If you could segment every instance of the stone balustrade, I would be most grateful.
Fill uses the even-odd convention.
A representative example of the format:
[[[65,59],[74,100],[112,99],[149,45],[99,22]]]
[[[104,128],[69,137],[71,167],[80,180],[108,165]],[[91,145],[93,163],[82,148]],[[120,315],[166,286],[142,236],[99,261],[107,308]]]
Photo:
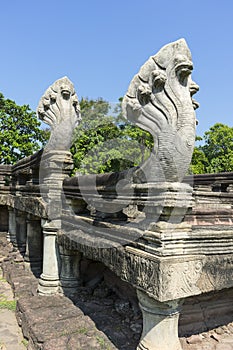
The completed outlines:
[[[143,330],[138,349],[163,350],[181,350],[178,334],[179,315],[181,311],[180,328],[190,334],[195,331],[190,320],[190,300],[207,300],[209,293],[214,293],[216,306],[219,291],[233,291],[233,234],[231,228],[232,220],[233,174],[210,174],[185,177],[192,155],[195,139],[195,109],[197,104],[192,97],[199,87],[191,80],[192,63],[190,51],[183,39],[166,46],[148,60],[133,79],[123,101],[123,110],[127,118],[153,135],[155,145],[150,156],[142,166],[117,173],[68,177],[73,165],[70,149],[73,130],[80,122],[80,113],[78,101],[73,85],[66,77],[59,80],[49,87],[40,101],[37,115],[51,126],[51,135],[46,148],[22,160],[11,167],[0,166],[0,214],[4,217],[2,229],[6,228],[4,221],[9,220],[7,227],[9,239],[20,251],[26,263],[39,278],[38,293],[42,295],[66,294],[73,293],[82,282],[80,275],[80,263],[84,257],[102,263],[122,280],[130,284],[135,289],[143,317]],[[196,320],[201,332],[208,322]]]
[[[145,321],[148,317],[151,322],[156,322],[168,332],[167,321],[163,314],[164,324],[158,321],[160,307],[172,323],[170,332],[174,332],[178,318],[178,313],[181,309],[180,328],[181,334],[192,334],[192,331],[204,331],[206,323],[211,325],[210,319],[203,321],[203,313],[199,311],[199,303],[208,316],[213,301],[217,313],[215,321],[219,324],[226,318],[229,322],[229,315],[232,311],[229,295],[232,289],[232,235],[231,228],[233,195],[231,189],[233,182],[232,173],[197,175],[193,177],[193,210],[187,213],[185,220],[192,224],[192,229],[186,237],[182,236],[183,249],[177,232],[173,255],[167,249],[164,257],[161,253],[162,244],[153,246],[151,242],[159,241],[159,231],[153,241],[151,237],[143,238],[142,233],[137,233],[144,228],[133,227],[133,222],[138,215],[145,216],[138,193],[123,210],[111,213],[93,209],[85,200],[84,187],[80,191],[78,178],[67,178],[62,182],[66,201],[62,216],[62,227],[55,232],[46,228],[47,213],[41,202],[41,197],[32,183],[26,182],[14,196],[14,185],[4,189],[0,196],[1,204],[1,212],[9,215],[8,238],[14,246],[18,246],[24,256],[26,266],[30,266],[37,276],[42,272],[43,248],[43,239],[50,241],[47,247],[57,247],[55,251],[44,251],[44,274],[40,281],[39,293],[50,294],[63,292],[67,294],[74,291],[80,283],[79,263],[82,256],[102,262],[122,279],[128,282],[138,290],[138,297]],[[100,175],[96,176],[97,191],[106,199],[116,197],[116,183],[125,176],[125,173]],[[116,244],[116,238],[122,240],[121,245],[97,248],[93,236],[97,241],[105,236]],[[52,254],[55,259],[55,268],[52,272],[49,260]],[[148,346],[153,339],[153,334],[141,348]],[[158,332],[164,340],[163,332],[160,328],[155,330],[156,337]],[[172,298],[177,305],[173,307],[169,304]],[[149,326],[147,322],[144,327],[144,333]],[[87,186],[91,197],[91,186]],[[179,234],[185,232],[183,227]],[[191,303],[190,308],[190,299],[196,300]],[[145,248],[149,241],[149,248]],[[35,217],[32,212],[38,213]],[[144,292],[148,289],[150,294]]]

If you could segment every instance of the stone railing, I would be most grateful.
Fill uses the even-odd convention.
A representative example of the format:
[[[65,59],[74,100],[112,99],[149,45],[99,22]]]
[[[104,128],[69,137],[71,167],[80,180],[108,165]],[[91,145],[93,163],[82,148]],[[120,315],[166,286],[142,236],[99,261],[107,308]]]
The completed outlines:
[[[195,110],[197,103],[191,98],[198,88],[191,78],[192,64],[190,52],[183,39],[164,47],[144,64],[132,81],[123,101],[123,110],[126,117],[144,129],[150,131],[154,139],[154,150],[142,166],[119,173],[68,177],[73,165],[70,149],[73,131],[80,121],[79,103],[72,84],[67,78],[62,78],[49,87],[39,103],[38,116],[51,127],[51,136],[46,148],[10,167],[0,167],[0,179],[7,179],[0,183],[0,210],[9,216],[8,238],[21,252],[26,262],[39,277],[38,294],[72,293],[80,283],[80,260],[84,257],[101,262],[123,280],[135,288],[143,316],[143,331],[138,349],[181,350],[178,334],[178,322],[181,305],[187,308],[189,299],[233,287],[232,270],[233,236],[230,227],[232,216],[232,174],[201,175],[185,178],[192,155],[195,139]],[[181,317],[184,330],[191,332],[187,319]]]
[[[194,184],[195,206],[193,209],[193,224],[198,225],[232,225],[232,213],[233,195],[233,173],[229,172],[229,173],[208,174],[198,175],[194,176]]]
[[[0,169],[0,177],[4,175],[6,172],[4,168],[8,169],[7,177],[4,184],[0,188],[0,214],[3,220],[1,220],[1,231],[7,226],[7,236],[14,246],[18,248],[23,255],[26,263],[31,266],[33,273],[34,271],[37,275],[40,273],[42,265],[43,249],[43,241],[41,223],[47,216],[45,208],[40,197],[39,178],[39,170],[41,157],[43,150],[42,150],[32,155],[19,161],[15,165],[10,168],[7,166],[2,166]]]

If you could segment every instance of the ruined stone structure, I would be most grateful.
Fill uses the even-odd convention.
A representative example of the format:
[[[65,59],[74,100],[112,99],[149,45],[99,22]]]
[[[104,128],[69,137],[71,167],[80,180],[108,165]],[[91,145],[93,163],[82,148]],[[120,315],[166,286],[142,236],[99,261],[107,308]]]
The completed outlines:
[[[61,293],[69,294],[80,284],[79,263],[82,256],[101,262],[123,280],[129,283],[135,288],[143,317],[143,331],[138,349],[163,350],[181,350],[178,334],[179,314],[183,303],[180,326],[184,333],[200,332],[211,326],[200,311],[192,322],[189,311],[198,303],[189,300],[207,300],[211,292],[218,305],[218,290],[221,299],[226,289],[229,297],[226,303],[229,310],[233,271],[233,236],[231,228],[232,220],[232,174],[209,175],[185,177],[191,160],[195,139],[195,109],[198,105],[192,97],[199,87],[191,80],[192,64],[191,55],[185,41],[181,39],[164,47],[147,61],[133,79],[123,101],[123,109],[126,117],[153,135],[154,147],[150,157],[142,166],[121,173],[68,177],[73,164],[70,149],[73,129],[79,124],[80,116],[78,100],[71,82],[66,78],[60,79],[46,91],[39,104],[37,115],[51,126],[51,137],[46,147],[32,156],[23,159],[13,166],[0,168],[0,205],[4,223],[9,218],[8,238],[24,255],[25,261],[37,275],[42,270],[39,281],[38,292],[42,295]],[[222,320],[220,311],[215,321],[221,324]],[[207,314],[209,305],[207,301],[202,306],[202,311],[206,306]]]

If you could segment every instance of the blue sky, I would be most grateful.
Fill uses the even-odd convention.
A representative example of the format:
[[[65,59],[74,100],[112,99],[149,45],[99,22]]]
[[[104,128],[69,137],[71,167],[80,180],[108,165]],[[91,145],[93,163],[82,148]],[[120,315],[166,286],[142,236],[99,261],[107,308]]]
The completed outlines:
[[[140,66],[166,44],[180,38],[185,38],[192,53],[194,65],[193,79],[200,85],[200,92],[195,96],[200,105],[197,115],[199,122],[197,132],[200,136],[215,123],[220,122],[233,126],[233,87],[233,0],[198,0],[194,1],[182,0],[140,0],[97,1],[93,0],[36,0],[6,0],[1,2],[0,15],[1,50],[0,81],[0,91],[8,98],[15,100],[17,104],[28,104],[35,111],[40,98],[49,85],[66,74],[74,84],[79,98],[83,97],[96,98],[101,97],[110,102],[117,102],[119,97],[124,95],[132,78],[138,71]]]

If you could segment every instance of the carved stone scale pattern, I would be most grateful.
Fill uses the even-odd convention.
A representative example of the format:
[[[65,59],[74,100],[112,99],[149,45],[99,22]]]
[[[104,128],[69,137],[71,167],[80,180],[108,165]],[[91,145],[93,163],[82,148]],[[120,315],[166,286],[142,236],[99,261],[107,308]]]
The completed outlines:
[[[190,51],[184,39],[180,39],[163,47],[157,54],[149,58],[132,80],[123,101],[123,110],[125,117],[151,133],[154,139],[154,150],[148,162],[143,166],[143,170],[148,182],[155,181],[181,181],[186,173],[190,163],[193,151],[195,140],[195,131],[196,119],[194,111],[198,106],[198,103],[192,99],[193,94],[197,92],[199,88],[191,79],[191,74],[193,67]]]

